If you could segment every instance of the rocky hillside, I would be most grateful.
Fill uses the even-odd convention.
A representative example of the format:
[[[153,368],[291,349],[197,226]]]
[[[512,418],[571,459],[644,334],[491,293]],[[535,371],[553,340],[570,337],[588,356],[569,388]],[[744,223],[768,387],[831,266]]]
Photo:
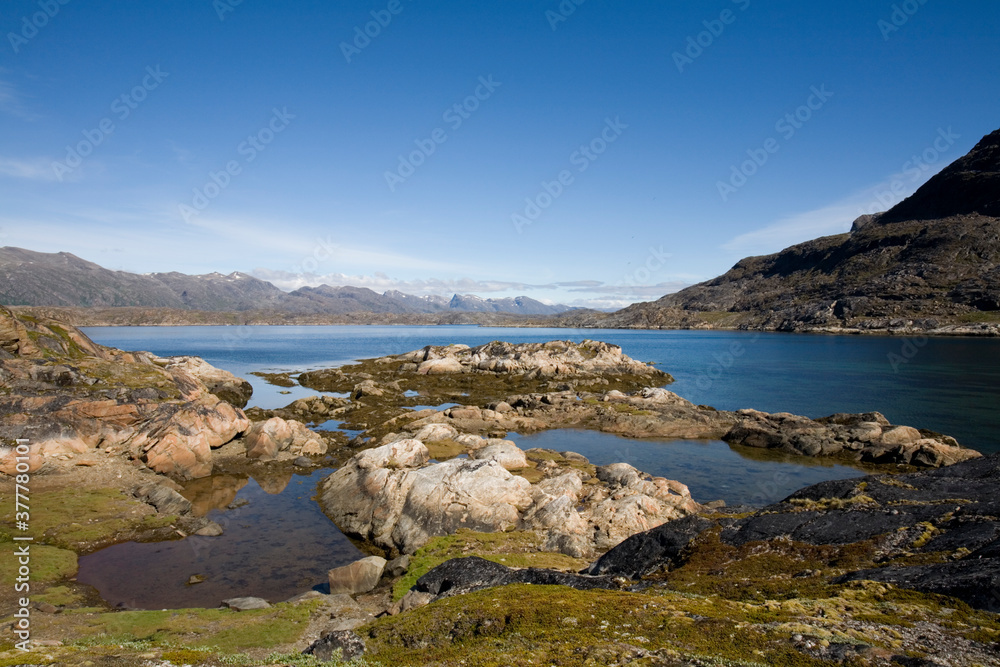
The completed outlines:
[[[1000,129],[983,138],[970,152],[937,174],[907,199],[883,214],[858,218],[850,233],[820,238],[785,249],[777,254],[743,259],[726,274],[650,303],[635,305],[606,317],[592,316],[585,324],[615,327],[745,327],[769,330],[876,330],[899,329],[974,332],[977,328],[996,333],[1000,319]]]
[[[0,251],[0,303],[10,306],[81,308],[135,308],[218,313],[252,313],[275,319],[290,316],[332,316],[360,313],[379,315],[409,315],[432,314],[442,317],[465,313],[529,315],[552,315],[570,310],[567,306],[550,306],[526,297],[486,299],[471,295],[454,295],[451,300],[440,297],[420,297],[393,290],[380,294],[370,289],[345,286],[306,287],[287,293],[270,283],[244,273],[189,275],[176,272],[143,274],[109,270],[68,253],[44,253],[4,246]],[[182,317],[186,323],[201,323],[190,318]]]

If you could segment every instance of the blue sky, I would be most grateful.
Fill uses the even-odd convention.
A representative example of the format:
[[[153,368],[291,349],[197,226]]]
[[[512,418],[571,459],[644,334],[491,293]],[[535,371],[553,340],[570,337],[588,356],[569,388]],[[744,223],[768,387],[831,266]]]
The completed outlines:
[[[7,0],[0,10],[0,244],[48,252],[67,251],[113,269],[196,273],[245,271],[287,288],[324,282],[430,294],[528,295],[545,301],[609,307],[653,298],[724,272],[743,256],[768,253],[810,238],[846,231],[858,213],[888,207],[1000,126],[1000,7],[995,0],[807,3],[778,0],[722,0],[692,3],[580,1],[506,2],[185,0],[161,1]]]

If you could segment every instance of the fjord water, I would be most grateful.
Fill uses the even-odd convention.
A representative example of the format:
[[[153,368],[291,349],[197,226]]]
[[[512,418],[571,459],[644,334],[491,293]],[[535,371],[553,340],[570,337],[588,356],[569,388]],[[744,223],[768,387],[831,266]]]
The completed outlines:
[[[518,342],[596,339],[619,345],[633,358],[654,362],[677,379],[670,389],[696,403],[724,409],[754,408],[773,412],[784,411],[818,417],[838,412],[882,411],[891,421],[946,433],[983,452],[1000,451],[995,435],[1000,427],[1000,340],[824,336],[722,332],[482,328],[474,326],[422,327],[159,327],[87,328],[86,333],[99,343],[129,350],[147,350],[159,355],[197,355],[250,381],[255,387],[251,405],[274,409],[315,391],[297,387],[289,389],[271,386],[250,372],[303,370],[340,365],[359,359],[400,353],[430,345],[461,343],[475,345],[495,340]],[[206,497],[208,516],[226,528],[219,538],[188,538],[176,542],[116,545],[81,558],[78,580],[95,586],[109,603],[135,608],[213,607],[225,598],[252,595],[276,602],[313,588],[321,588],[327,571],[361,556],[311,501],[317,483],[329,470],[291,480],[199,479],[184,491],[191,498]],[[827,461],[730,446],[722,442],[635,440],[598,432],[558,430],[531,435],[510,434],[522,448],[538,447],[581,452],[597,465],[625,461],[644,471],[687,483],[695,500],[762,505],[778,501],[795,490],[821,481],[862,475],[857,469]],[[148,582],[149,570],[164,574],[154,586]],[[187,585],[191,575],[203,575],[205,582]]]

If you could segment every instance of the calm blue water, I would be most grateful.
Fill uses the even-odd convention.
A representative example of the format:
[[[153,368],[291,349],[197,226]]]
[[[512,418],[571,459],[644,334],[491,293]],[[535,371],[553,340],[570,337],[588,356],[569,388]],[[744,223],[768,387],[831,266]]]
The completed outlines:
[[[214,327],[88,328],[87,333],[97,342],[128,350],[147,350],[160,355],[196,355],[251,381],[256,390],[251,405],[277,408],[314,391],[297,387],[289,390],[268,385],[250,371],[304,370],[345,364],[358,359],[405,352],[431,344],[463,343],[475,345],[495,340],[518,342],[592,338],[620,345],[633,358],[654,362],[677,379],[670,389],[695,402],[727,409],[750,407],[774,412],[785,411],[816,417],[833,413],[878,410],[894,422],[938,430],[982,451],[1000,451],[995,435],[1000,427],[1000,341],[967,339],[912,340],[883,337],[849,337],[713,332],[478,328],[474,326],[432,327]],[[235,480],[222,476],[193,481],[184,492],[227,531],[221,538],[192,538],[160,544],[118,544],[80,559],[79,581],[94,585],[110,603],[139,608],[215,606],[224,598],[257,594],[274,603],[323,584],[327,569],[349,563],[360,555],[310,500],[317,481],[330,471],[318,471],[309,476],[256,480]],[[821,481],[861,475],[860,471],[820,459],[779,455],[729,446],[722,442],[631,440],[599,432],[556,430],[528,436],[510,435],[520,446],[577,451],[599,465],[623,461],[639,469],[686,483],[696,500],[763,505],[780,500],[799,488]],[[204,583],[187,585],[190,575],[204,575]],[[164,575],[151,584],[149,570]],[[233,509],[232,499],[250,504]]]
[[[633,358],[654,362],[677,379],[670,389],[692,401],[725,409],[754,408],[773,412],[784,411],[815,417],[841,412],[881,411],[892,421],[953,435],[963,444],[989,453],[1000,449],[1000,340],[955,338],[913,339],[894,337],[835,336],[733,332],[482,328],[474,326],[420,327],[359,326],[330,327],[157,327],[89,328],[85,331],[96,341],[124,349],[143,349],[162,355],[198,355],[251,381],[256,389],[252,405],[280,407],[312,391],[295,388],[287,395],[247,373],[256,370],[301,370],[339,365],[358,359],[400,353],[432,344],[462,343],[475,345],[495,340],[518,342],[592,338],[618,344]]]

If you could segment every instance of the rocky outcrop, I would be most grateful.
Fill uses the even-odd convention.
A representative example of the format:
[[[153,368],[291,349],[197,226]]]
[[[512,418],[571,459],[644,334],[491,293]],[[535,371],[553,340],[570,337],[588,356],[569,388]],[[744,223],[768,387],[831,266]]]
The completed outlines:
[[[700,510],[683,483],[647,476],[624,463],[595,469],[581,455],[572,460],[544,450],[522,451],[510,442],[458,435],[472,458],[431,463],[428,449],[420,440],[390,435],[388,443],[357,455],[319,485],[319,504],[343,532],[371,541],[390,553],[412,553],[432,537],[454,533],[461,527],[490,533],[516,528],[544,533],[546,549],[581,558],[609,548],[630,535]],[[515,471],[542,472],[543,478],[536,485],[505,467]],[[431,425],[420,432],[441,434],[439,425]],[[554,462],[560,458],[569,465],[561,467]]]
[[[196,366],[200,375],[221,377],[228,375],[203,363],[160,364],[149,353],[130,353],[97,345],[77,329],[58,322],[16,318],[9,310],[0,309],[0,421],[5,439],[27,438],[33,455],[43,458],[70,457],[95,449],[144,461],[152,470],[180,478],[198,478],[212,473],[212,450],[230,441],[248,429],[251,424],[242,411],[217,396],[197,377],[185,369]]]
[[[587,376],[604,374],[646,376],[654,379],[665,378],[665,374],[644,363],[636,361],[623,354],[620,347],[597,341],[588,340],[578,344],[567,341],[515,344],[497,341],[471,348],[465,345],[431,346],[387,359],[408,363],[401,370],[411,370],[419,374],[474,373],[492,373],[504,375],[525,375],[530,378]]]
[[[660,388],[647,388],[628,394],[613,390],[603,394],[569,391],[510,396],[502,402],[506,409],[498,410],[499,402],[487,408],[461,406],[419,415],[402,426],[406,431],[417,432],[435,426],[450,429],[444,432],[491,434],[509,432],[530,433],[557,428],[594,429],[630,437],[718,439],[734,444],[806,456],[838,456],[863,462],[903,464],[918,467],[939,467],[981,456],[974,450],[963,448],[953,438],[907,426],[893,425],[880,413],[837,414],[816,420],[787,413],[771,414],[753,410],[723,411],[693,404],[670,391]]]
[[[800,573],[834,584],[870,580],[924,592],[953,596],[977,608],[996,611],[1000,606],[996,592],[1000,587],[1000,507],[995,491],[1000,480],[1000,455],[992,455],[938,469],[903,475],[877,475],[856,479],[826,482],[800,490],[786,499],[740,519],[721,514],[685,518],[632,537],[606,553],[588,569],[589,573],[640,579],[651,574],[682,570],[689,561],[698,561],[703,549],[723,550],[729,560],[752,554],[783,554],[794,565],[795,559],[816,561],[817,553],[825,554],[817,569]]]
[[[513,475],[494,461],[453,460],[426,466],[430,458],[426,447],[419,441],[410,438],[361,452],[321,483],[319,490],[319,504],[343,532],[366,539],[390,552],[411,553],[434,536],[450,534],[463,527],[489,532],[505,530],[517,525],[520,510],[526,509],[531,503],[528,480]]]
[[[736,413],[740,421],[722,437],[728,442],[753,447],[775,449],[788,453],[810,456],[825,456],[852,451],[858,459],[866,462],[907,464],[922,467],[942,467],[981,456],[977,451],[961,448],[953,438],[919,430],[909,426],[891,425],[884,416],[876,412],[860,414],[838,414],[818,420],[814,420],[786,413],[770,414],[752,410],[741,410]]]
[[[151,357],[154,363],[169,370],[176,369],[182,370],[198,379],[205,385],[209,392],[238,408],[242,408],[246,406],[253,392],[252,385],[247,381],[234,375],[229,372],[211,365],[199,357],[185,356],[163,358]]]
[[[351,392],[360,398],[386,392],[395,393],[412,390],[421,394],[424,401],[445,398],[455,391],[472,395],[535,391],[551,382],[572,382],[576,386],[605,386],[609,388],[636,389],[646,386],[667,384],[673,380],[670,376],[649,364],[637,361],[624,354],[620,347],[597,341],[585,340],[580,343],[557,341],[518,344],[496,341],[472,348],[465,345],[430,346],[403,354],[367,360],[355,365],[306,372],[299,376],[299,384],[318,390]]]
[[[315,456],[325,454],[327,450],[326,444],[321,437],[301,423],[293,420],[285,420],[279,417],[274,417],[262,422],[257,422],[250,426],[243,437],[249,459],[273,460],[277,458],[280,452],[288,452],[289,458],[301,456]]]

